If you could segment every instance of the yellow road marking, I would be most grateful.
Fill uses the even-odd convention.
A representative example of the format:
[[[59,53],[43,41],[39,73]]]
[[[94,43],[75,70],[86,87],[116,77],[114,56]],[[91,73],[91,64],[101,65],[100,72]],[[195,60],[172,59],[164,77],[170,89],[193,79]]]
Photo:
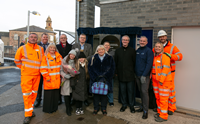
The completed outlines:
[[[18,68],[16,66],[12,66],[2,67],[0,65],[0,70],[3,69],[16,68]]]

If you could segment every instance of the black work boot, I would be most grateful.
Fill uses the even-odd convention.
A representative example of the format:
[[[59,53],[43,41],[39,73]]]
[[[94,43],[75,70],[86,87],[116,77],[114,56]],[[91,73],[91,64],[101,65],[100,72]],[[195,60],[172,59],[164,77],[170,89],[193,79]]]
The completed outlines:
[[[36,100],[34,106],[35,107],[39,107],[41,102],[41,100]]]
[[[31,120],[31,117],[25,117],[24,122],[23,120],[23,124],[29,124]]]
[[[145,111],[143,113],[142,119],[147,119],[148,117],[148,113],[149,112]]]
[[[159,113],[156,113],[154,116],[154,118],[158,118],[159,117]]]
[[[173,112],[172,111],[168,111],[168,115],[173,115]]]
[[[160,122],[162,122],[167,121],[167,120],[160,117],[155,118],[155,121]]]

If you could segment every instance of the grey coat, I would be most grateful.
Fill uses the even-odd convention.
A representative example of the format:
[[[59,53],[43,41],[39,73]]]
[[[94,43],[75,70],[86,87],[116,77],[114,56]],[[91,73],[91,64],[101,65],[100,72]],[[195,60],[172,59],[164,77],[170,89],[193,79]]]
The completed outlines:
[[[62,87],[61,88],[61,94],[65,96],[69,96],[70,94],[71,92],[72,94],[72,89],[70,85],[70,81],[71,75],[69,73],[65,73],[62,66],[61,64],[61,71],[60,69],[62,77],[65,77],[61,79],[61,82],[65,81],[64,82],[64,83]],[[63,64],[65,65],[69,65],[73,67],[74,69],[75,65],[74,64],[74,60],[69,60],[69,63],[66,63],[66,61],[67,55],[62,61]]]
[[[90,44],[86,43],[84,45],[84,50],[83,51],[85,55],[86,56],[88,61],[91,59],[92,55],[92,48]],[[80,49],[81,49],[80,43],[75,43],[72,47],[72,49],[74,49],[78,48],[79,51],[78,52],[76,55],[77,59],[80,53]]]
[[[79,70],[80,74],[76,76],[77,82],[76,80],[75,86],[75,90],[73,90],[72,95],[73,99],[81,101],[85,101],[88,97],[87,89],[88,85],[89,82],[86,80],[86,76],[85,67],[82,67],[80,64],[80,68]]]

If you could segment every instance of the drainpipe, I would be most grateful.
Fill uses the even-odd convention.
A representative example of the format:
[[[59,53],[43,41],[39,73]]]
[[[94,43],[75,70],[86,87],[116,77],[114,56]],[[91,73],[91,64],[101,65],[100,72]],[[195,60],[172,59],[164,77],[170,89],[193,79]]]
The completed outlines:
[[[82,0],[77,0],[77,30],[79,27],[79,2]],[[77,33],[77,44],[78,42],[78,31]]]

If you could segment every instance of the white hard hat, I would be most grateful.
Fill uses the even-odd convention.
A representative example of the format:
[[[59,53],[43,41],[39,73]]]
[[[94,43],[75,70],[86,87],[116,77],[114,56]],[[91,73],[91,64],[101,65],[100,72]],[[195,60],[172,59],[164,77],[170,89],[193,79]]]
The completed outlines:
[[[164,30],[160,30],[158,33],[157,37],[164,36],[168,35],[167,34]]]

